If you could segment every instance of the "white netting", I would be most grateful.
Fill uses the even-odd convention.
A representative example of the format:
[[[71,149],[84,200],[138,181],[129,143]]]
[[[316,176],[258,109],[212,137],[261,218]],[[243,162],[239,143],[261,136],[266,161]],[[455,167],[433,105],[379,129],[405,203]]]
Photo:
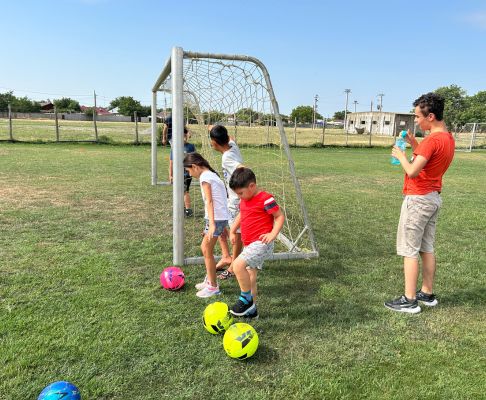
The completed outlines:
[[[208,129],[210,125],[221,124],[227,127],[228,132],[238,143],[244,160],[244,164],[255,172],[258,185],[263,189],[273,194],[285,213],[286,220],[282,235],[275,248],[275,252],[290,252],[301,253],[310,252],[315,249],[309,231],[305,229],[306,225],[302,205],[299,201],[299,192],[296,188],[272,107],[270,96],[263,72],[258,65],[248,61],[226,60],[210,58],[185,58],[183,64],[183,80],[184,122],[192,134],[190,142],[196,145],[197,150],[207,159],[215,170],[221,173],[221,154],[211,149]],[[192,219],[185,218],[185,238],[184,251],[185,257],[200,256],[200,244],[204,210],[198,183],[193,181],[191,192],[191,199],[196,218]],[[164,94],[164,101],[168,101],[166,109],[171,109],[171,81],[170,76],[162,84],[160,89]]]
[[[455,132],[454,131],[455,144],[456,150],[461,151],[471,151],[476,148],[486,148],[486,123],[466,123]]]

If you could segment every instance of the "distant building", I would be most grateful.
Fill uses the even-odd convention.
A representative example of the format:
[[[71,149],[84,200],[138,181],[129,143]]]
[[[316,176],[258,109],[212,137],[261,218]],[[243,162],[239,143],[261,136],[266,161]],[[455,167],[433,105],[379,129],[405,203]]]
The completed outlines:
[[[108,109],[101,107],[96,107],[97,115],[112,115],[112,114]],[[80,106],[80,110],[84,113],[86,110],[91,109],[93,108],[89,106]]]
[[[414,114],[406,113],[385,112],[375,111],[364,112],[348,113],[347,115],[345,127],[346,132],[360,134],[369,134],[371,130],[371,134],[379,134],[387,136],[394,136],[399,132],[403,130],[409,130],[414,131],[415,127],[414,118]]]
[[[47,100],[49,101],[44,101],[40,102],[41,108],[41,112],[44,113],[50,113],[54,111],[54,105],[51,101]]]

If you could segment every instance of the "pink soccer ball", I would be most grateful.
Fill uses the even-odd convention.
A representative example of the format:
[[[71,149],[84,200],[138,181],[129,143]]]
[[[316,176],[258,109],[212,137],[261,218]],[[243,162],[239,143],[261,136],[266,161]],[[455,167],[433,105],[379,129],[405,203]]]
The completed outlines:
[[[165,289],[174,291],[181,289],[184,285],[185,281],[185,277],[183,272],[179,267],[171,266],[164,269],[160,276],[160,280],[161,286]]]

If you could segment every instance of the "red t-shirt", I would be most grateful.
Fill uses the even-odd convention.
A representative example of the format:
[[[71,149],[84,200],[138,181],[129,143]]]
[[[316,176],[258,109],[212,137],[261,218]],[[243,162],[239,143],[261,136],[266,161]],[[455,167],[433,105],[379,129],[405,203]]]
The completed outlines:
[[[272,195],[266,192],[261,191],[249,200],[240,200],[240,225],[242,241],[245,246],[254,242],[260,240],[260,235],[269,233],[273,230],[274,220],[273,214],[280,209]]]
[[[425,138],[416,148],[413,153],[414,160],[419,154],[428,160],[428,161],[417,177],[411,178],[405,173],[403,192],[406,195],[424,195],[434,191],[441,192],[442,188],[442,177],[448,168],[454,156],[455,142],[453,136],[448,132],[436,132]]]

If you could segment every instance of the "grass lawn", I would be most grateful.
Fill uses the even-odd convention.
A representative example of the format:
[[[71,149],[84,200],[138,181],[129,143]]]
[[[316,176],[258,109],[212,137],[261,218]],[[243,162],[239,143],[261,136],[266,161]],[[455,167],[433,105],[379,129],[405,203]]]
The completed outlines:
[[[150,150],[148,146],[115,146],[84,144],[1,144],[0,156],[0,400],[35,399],[45,385],[57,380],[68,380],[78,385],[85,400],[180,399],[485,399],[486,387],[486,280],[484,275],[486,223],[486,152],[458,153],[444,181],[443,206],[439,219],[437,241],[438,270],[436,284],[439,306],[416,315],[402,315],[385,309],[382,303],[403,292],[401,261],[393,247],[401,202],[402,172],[390,165],[388,149],[293,149],[293,153],[321,254],[317,260],[268,263],[260,277],[259,320],[252,323],[260,336],[260,348],[252,359],[242,362],[228,358],[222,347],[222,337],[209,335],[202,326],[201,315],[208,301],[196,298],[193,285],[204,277],[203,266],[185,267],[186,287],[174,293],[160,289],[158,279],[161,269],[170,264],[172,240],[169,187],[150,187]],[[230,303],[236,299],[237,283],[224,282],[221,300]],[[162,173],[167,150],[160,151]]]

